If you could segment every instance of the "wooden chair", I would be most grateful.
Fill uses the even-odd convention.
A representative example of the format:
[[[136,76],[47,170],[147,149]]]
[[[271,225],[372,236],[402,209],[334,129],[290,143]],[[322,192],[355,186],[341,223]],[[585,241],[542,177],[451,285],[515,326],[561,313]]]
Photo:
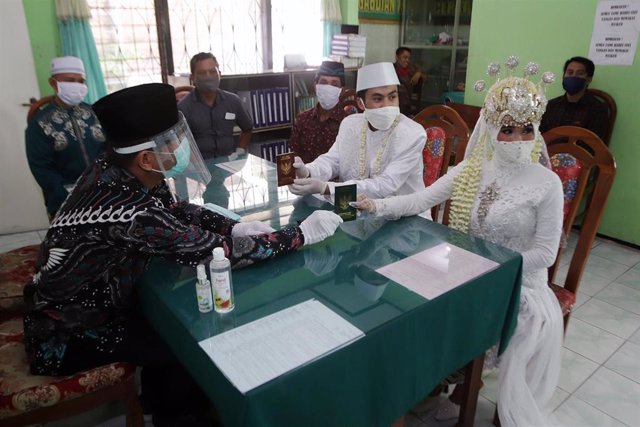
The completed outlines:
[[[135,381],[135,366],[125,363],[112,363],[69,376],[55,377],[31,375],[23,342],[22,316],[0,323],[0,406],[0,424],[5,427],[15,427],[48,422],[73,416],[112,401],[122,401],[126,410],[126,427],[142,427],[144,423],[141,407],[137,395],[137,389]]]
[[[50,95],[42,98],[34,102],[32,102],[27,114],[27,123],[30,123],[32,119],[39,110],[43,107],[48,104],[54,99],[54,95]]]
[[[188,85],[184,86],[181,86],[175,87],[176,101],[178,103],[186,96],[190,93],[191,93],[194,88],[194,86]]]
[[[453,103],[447,103],[446,105],[456,111],[468,126],[469,130],[473,130],[479,118],[481,107],[467,104]]]
[[[427,134],[427,141],[423,150],[423,178],[425,187],[430,185],[446,173],[449,166],[458,164],[464,157],[465,150],[469,139],[469,129],[464,121],[457,112],[447,106],[441,105],[432,105],[424,109],[412,119],[422,125]],[[440,205],[432,208],[432,219],[437,222]],[[444,223],[448,223],[449,201],[445,204]]]
[[[558,285],[554,280],[561,261],[564,249],[561,244],[555,263],[549,268],[549,282],[560,303],[564,317],[564,325],[566,329],[583,272],[586,265],[591,247],[600,223],[616,171],[615,160],[603,141],[595,134],[587,129],[571,126],[562,126],[550,130],[543,134],[552,164],[552,168],[561,178],[565,197],[563,213],[563,235],[568,236],[572,229],[578,208],[582,205],[586,206],[575,249],[569,265],[569,269],[563,286]],[[586,192],[587,185],[590,181],[594,191]]]
[[[603,140],[606,146],[609,146],[611,138],[617,115],[617,106],[615,100],[607,93],[601,90],[588,88],[587,91],[606,106],[607,112],[608,123],[606,136]]]

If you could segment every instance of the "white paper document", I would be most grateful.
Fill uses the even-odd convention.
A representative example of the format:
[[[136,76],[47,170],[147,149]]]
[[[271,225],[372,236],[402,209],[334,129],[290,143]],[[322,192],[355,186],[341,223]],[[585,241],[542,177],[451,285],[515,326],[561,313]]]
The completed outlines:
[[[450,244],[443,243],[436,246],[391,264],[381,267],[375,271],[381,274],[427,299],[433,299],[456,287],[461,285],[476,277],[496,268],[500,264]]]
[[[200,345],[223,373],[240,392],[244,393],[285,373],[348,344],[365,334],[318,301],[312,299],[202,341]]]

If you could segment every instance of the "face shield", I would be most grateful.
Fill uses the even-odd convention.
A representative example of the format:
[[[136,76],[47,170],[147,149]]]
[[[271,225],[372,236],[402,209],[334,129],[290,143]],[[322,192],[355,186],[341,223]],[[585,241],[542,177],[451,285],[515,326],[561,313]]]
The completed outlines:
[[[147,141],[134,146],[122,148],[115,150],[122,154],[127,154],[145,150],[151,151],[154,155],[159,166],[155,171],[163,173],[171,191],[175,197],[197,204],[203,204],[203,193],[211,179],[211,175],[203,160],[194,138],[182,113],[179,111],[179,119],[177,123],[167,130],[152,137]]]

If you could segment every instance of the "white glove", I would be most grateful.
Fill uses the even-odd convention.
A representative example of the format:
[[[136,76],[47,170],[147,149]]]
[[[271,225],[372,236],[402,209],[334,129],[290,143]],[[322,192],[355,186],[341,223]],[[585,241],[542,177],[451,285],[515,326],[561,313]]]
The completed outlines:
[[[293,166],[296,170],[296,177],[299,178],[306,178],[310,176],[310,173],[308,169],[305,165],[301,158],[297,156],[295,156]]]
[[[310,249],[304,251],[305,267],[309,269],[315,276],[321,276],[329,273],[335,270],[342,259],[342,256],[335,251],[331,250],[331,247],[325,245],[324,248],[319,248],[318,250]]]
[[[363,212],[368,213],[375,213],[377,209],[376,204],[374,199],[370,199],[363,194],[361,192],[357,197],[357,202],[351,202],[350,205]]]
[[[316,178],[300,178],[294,179],[294,183],[289,186],[289,191],[294,194],[298,195],[302,195],[324,193],[327,187],[327,183],[326,182]]]
[[[246,150],[242,148],[238,147],[235,151],[228,156],[228,160],[231,161],[235,160],[240,156],[246,154]]]
[[[299,225],[304,237],[304,246],[319,242],[334,234],[339,225],[343,220],[336,214],[330,211],[324,210],[316,210]]]
[[[252,221],[245,223],[237,223],[232,229],[232,233],[231,233],[233,237],[240,237],[252,235],[268,234],[273,232],[276,230],[269,226],[259,221]]]

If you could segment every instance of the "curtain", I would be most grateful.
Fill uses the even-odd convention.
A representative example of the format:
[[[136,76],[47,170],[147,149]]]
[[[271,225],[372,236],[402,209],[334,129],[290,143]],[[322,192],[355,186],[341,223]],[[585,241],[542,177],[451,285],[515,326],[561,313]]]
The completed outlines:
[[[321,0],[321,20],[323,23],[323,55],[326,57],[331,54],[331,41],[334,34],[340,33],[342,18],[340,8],[339,0]]]
[[[107,94],[105,83],[92,31],[89,22],[91,16],[86,0],[56,0],[56,11],[61,40],[63,54],[81,58],[84,63],[88,93],[85,101],[91,104]]]

